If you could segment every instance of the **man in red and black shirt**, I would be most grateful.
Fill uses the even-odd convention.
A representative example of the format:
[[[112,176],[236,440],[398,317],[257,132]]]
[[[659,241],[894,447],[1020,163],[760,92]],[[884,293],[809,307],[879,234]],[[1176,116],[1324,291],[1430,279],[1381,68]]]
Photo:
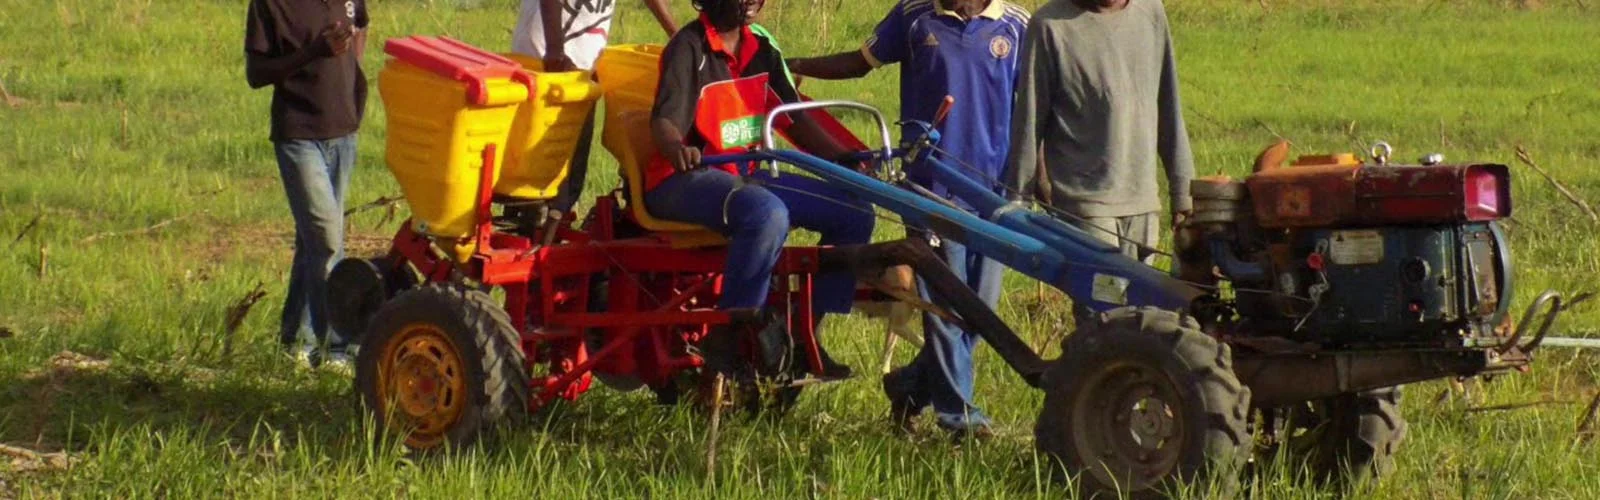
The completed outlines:
[[[343,200],[356,153],[355,135],[363,115],[367,92],[366,81],[359,65],[368,19],[364,0],[253,0],[249,3],[245,38],[246,76],[251,88],[273,87],[270,138],[274,144],[281,178],[295,223],[295,250],[279,337],[284,349],[316,365],[325,357],[316,344],[326,348],[326,359],[334,366],[349,366],[345,340],[329,326],[326,312],[327,274],[341,256],[344,236]]]
[[[701,225],[721,232],[730,239],[719,307],[723,309],[759,309],[766,305],[772,270],[792,225],[821,233],[820,245],[850,245],[870,242],[874,219],[871,206],[817,179],[795,175],[759,180],[748,177],[750,165],[700,165],[701,156],[745,152],[759,145],[765,115],[777,105],[799,101],[780,54],[769,40],[753,33],[748,25],[764,4],[764,0],[695,0],[701,15],[699,22],[684,27],[670,41],[663,54],[660,80],[652,116],[652,132],[659,153],[645,169],[646,208],[656,217]],[[855,280],[848,271],[819,275],[813,290],[819,320],[823,313],[848,313],[854,297]],[[813,121],[797,114],[786,131],[798,147],[824,158],[840,158],[848,152]],[[824,354],[827,376],[848,377],[850,370]]]

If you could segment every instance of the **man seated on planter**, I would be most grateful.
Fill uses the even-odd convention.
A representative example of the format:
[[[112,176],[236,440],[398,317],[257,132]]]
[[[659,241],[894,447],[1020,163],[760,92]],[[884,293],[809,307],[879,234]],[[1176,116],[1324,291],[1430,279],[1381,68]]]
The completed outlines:
[[[800,101],[780,54],[770,39],[752,31],[749,24],[764,5],[764,0],[695,0],[701,18],[679,30],[664,50],[655,105],[652,111],[652,132],[658,153],[644,169],[645,206],[654,217],[706,226],[730,238],[719,309],[728,310],[760,309],[766,304],[773,270],[792,225],[821,233],[820,245],[850,245],[870,242],[875,218],[870,206],[817,179],[795,175],[758,179],[750,176],[754,163],[702,165],[701,157],[745,152],[759,145],[764,116],[777,105]],[[814,288],[814,305],[819,323],[825,313],[848,313],[854,297],[855,281],[849,271],[818,275]],[[798,147],[824,158],[840,158],[849,152],[803,114],[795,114],[786,131]],[[735,372],[740,326],[715,329],[701,347],[709,367],[724,373]],[[842,378],[851,375],[851,368],[835,361],[823,350],[824,376]]]

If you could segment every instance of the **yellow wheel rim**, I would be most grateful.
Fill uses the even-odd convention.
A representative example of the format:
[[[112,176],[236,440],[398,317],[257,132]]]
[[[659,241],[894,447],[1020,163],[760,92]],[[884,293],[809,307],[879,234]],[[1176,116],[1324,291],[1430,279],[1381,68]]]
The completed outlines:
[[[379,360],[378,381],[381,408],[389,420],[389,427],[405,433],[405,444],[412,449],[427,449],[441,445],[449,431],[458,423],[467,404],[466,374],[459,349],[438,325],[419,323],[406,326],[386,345]]]

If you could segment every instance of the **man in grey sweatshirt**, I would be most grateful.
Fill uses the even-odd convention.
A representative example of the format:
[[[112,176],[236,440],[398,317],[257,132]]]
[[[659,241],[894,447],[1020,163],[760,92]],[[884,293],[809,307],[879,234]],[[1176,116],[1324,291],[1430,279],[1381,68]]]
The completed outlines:
[[[1134,258],[1149,261],[1151,249],[1159,243],[1161,202],[1157,175],[1159,161],[1166,175],[1174,225],[1193,208],[1188,189],[1195,169],[1181,112],[1175,61],[1166,14],[1161,0],[1052,0],[1033,15],[1023,42],[1012,121],[1012,142],[1003,180],[1016,197],[1038,196],[1036,200],[1076,216],[1073,223]],[[1090,317],[1086,307],[1075,306],[1074,312],[1080,323]]]

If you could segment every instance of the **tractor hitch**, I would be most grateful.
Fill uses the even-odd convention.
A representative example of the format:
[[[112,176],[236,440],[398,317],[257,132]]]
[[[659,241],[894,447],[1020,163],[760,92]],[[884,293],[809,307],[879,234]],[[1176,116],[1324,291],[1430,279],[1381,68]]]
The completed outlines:
[[[1534,300],[1528,307],[1520,321],[1516,324],[1516,328],[1511,337],[1502,344],[1499,350],[1501,354],[1516,350],[1529,355],[1541,345],[1561,313],[1594,297],[1594,293],[1588,292],[1580,293],[1565,301],[1559,292],[1546,291]],[[1540,321],[1539,327],[1533,337],[1524,344],[1521,339],[1536,318]]]

